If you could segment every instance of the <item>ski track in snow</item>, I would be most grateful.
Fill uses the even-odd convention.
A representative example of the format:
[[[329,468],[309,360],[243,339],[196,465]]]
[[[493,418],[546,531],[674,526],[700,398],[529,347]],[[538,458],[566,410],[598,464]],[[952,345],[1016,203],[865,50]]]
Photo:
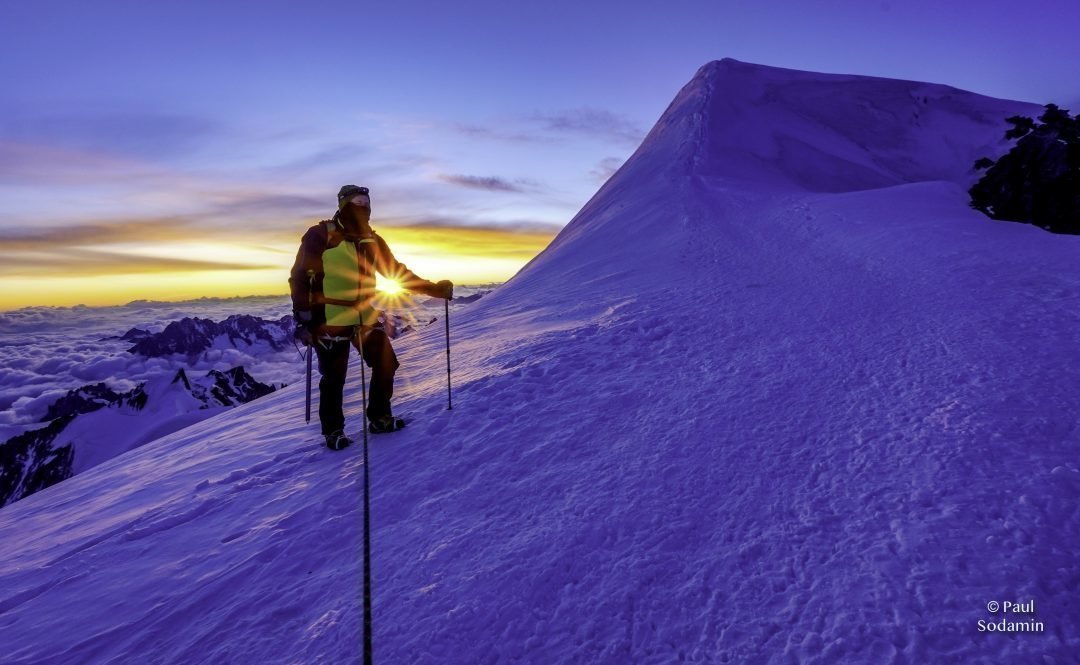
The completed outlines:
[[[1080,409],[1076,242],[1017,225],[989,223],[964,208],[963,188],[939,181],[824,195],[685,174],[653,184],[651,163],[632,160],[581,213],[590,225],[572,225],[528,269],[453,321],[454,409],[447,412],[443,331],[428,327],[400,343],[395,409],[411,421],[404,431],[371,438],[375,658],[393,663],[1076,663],[1080,647],[1075,592],[1080,586],[1080,473],[1075,450]],[[339,454],[323,448],[316,423],[302,423],[303,385],[297,384],[121,456],[0,511],[0,542],[18,542],[0,566],[0,631],[7,663],[358,663],[360,648],[362,458],[359,391],[350,394],[346,412],[357,445]],[[988,600],[1035,601],[1046,631],[1018,636],[977,632]],[[647,241],[614,244],[608,231],[627,228]]]

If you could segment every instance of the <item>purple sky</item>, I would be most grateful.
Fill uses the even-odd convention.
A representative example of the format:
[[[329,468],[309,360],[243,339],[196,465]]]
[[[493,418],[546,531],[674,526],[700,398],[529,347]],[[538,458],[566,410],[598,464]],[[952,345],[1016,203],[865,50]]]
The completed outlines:
[[[129,231],[145,244],[206,232],[212,241],[224,226],[252,230],[251,241],[277,247],[291,244],[309,222],[330,213],[338,186],[352,182],[372,187],[375,220],[386,226],[414,225],[553,232],[571,216],[634,148],[682,85],[706,62],[724,57],[790,68],[914,79],[947,84],[995,96],[1076,106],[1080,95],[1073,64],[1080,61],[1080,9],[1065,2],[789,2],[774,0],[711,2],[415,2],[401,3],[303,2],[230,3],[220,2],[6,2],[0,35],[0,258],[27,273],[63,271],[63,259],[35,258],[34,246],[52,243],[57,227],[86,226],[86,247],[99,248]]]

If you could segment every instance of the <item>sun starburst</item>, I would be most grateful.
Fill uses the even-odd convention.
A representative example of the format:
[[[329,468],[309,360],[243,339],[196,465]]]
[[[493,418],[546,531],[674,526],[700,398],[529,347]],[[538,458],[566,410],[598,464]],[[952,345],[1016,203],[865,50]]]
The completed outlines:
[[[400,281],[396,279],[385,277],[380,274],[376,274],[376,290],[385,295],[397,295],[402,294],[405,290]]]

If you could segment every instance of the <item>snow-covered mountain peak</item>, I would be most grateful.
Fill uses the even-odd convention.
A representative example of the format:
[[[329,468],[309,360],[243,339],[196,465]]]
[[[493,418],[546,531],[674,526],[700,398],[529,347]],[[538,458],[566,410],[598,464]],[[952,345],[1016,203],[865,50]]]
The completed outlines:
[[[719,176],[817,192],[854,191],[936,180],[967,183],[975,176],[971,166],[976,158],[1001,150],[1006,116],[1039,111],[1035,105],[994,99],[944,85],[875,77],[807,72],[741,62],[730,58],[705,64],[677,96],[639,152],[652,162],[651,152],[670,152],[676,157],[671,165],[676,172],[701,176]]]
[[[710,281],[708,264],[690,260],[704,247],[717,244],[733,253],[754,240],[748,229],[769,222],[760,215],[745,216],[746,202],[764,195],[775,202],[812,194],[843,193],[917,185],[946,190],[957,209],[967,209],[965,190],[977,175],[972,166],[978,157],[999,155],[1008,148],[1003,138],[1008,115],[1039,113],[1038,105],[986,97],[944,85],[866,76],[817,73],[753,64],[727,58],[704,64],[673,100],[639,147],[541,254],[473,313],[528,300],[533,307],[552,294],[617,282],[621,290],[640,292],[669,289],[650,269],[661,265],[687,289]]]

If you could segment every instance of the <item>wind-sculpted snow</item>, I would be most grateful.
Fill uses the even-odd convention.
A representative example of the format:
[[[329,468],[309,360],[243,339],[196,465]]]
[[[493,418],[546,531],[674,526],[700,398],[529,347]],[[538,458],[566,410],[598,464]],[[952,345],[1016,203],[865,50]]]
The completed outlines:
[[[452,318],[453,410],[447,408],[444,331],[432,325],[400,340],[395,409],[411,421],[405,430],[370,441],[375,659],[392,663],[1069,663],[1080,653],[1080,622],[1073,595],[1080,572],[1079,465],[1080,363],[1078,238],[1049,235],[1031,226],[991,222],[969,208],[962,182],[926,179],[869,190],[861,169],[851,187],[819,192],[784,177],[729,177],[701,131],[718,110],[693,103],[700,80],[691,83],[643,145],[542,255],[508,283]],[[316,424],[303,423],[304,387],[296,384],[114,459],[0,511],[0,637],[10,663],[152,662],[309,663],[359,662],[361,642],[362,453],[324,449]],[[934,123],[911,130],[904,108],[896,109],[897,130],[918,134],[908,157],[914,164],[942,130]],[[850,79],[852,87],[829,88],[839,108],[852,109],[847,96],[882,88],[880,79]],[[901,179],[941,167],[934,153],[926,165],[901,169],[892,157],[869,171]],[[844,123],[796,125],[801,142],[816,146]],[[347,432],[360,439],[361,407],[353,361]],[[779,85],[783,72],[762,67],[742,74],[757,90]],[[979,625],[1002,620],[1039,622],[1026,632],[987,632]],[[1001,602],[1031,602],[1033,614],[1002,614]],[[804,164],[762,164],[772,174],[802,173]],[[978,112],[981,99],[957,95]]]

